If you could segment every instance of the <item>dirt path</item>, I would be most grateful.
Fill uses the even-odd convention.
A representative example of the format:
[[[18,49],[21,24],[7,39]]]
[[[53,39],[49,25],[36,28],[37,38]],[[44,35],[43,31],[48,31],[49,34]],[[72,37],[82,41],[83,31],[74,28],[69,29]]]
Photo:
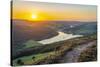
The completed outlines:
[[[76,47],[70,51],[66,53],[62,60],[60,61],[63,63],[68,62],[66,63],[77,62],[79,55],[80,57],[81,52],[85,50],[89,47],[95,44],[95,41],[91,42],[85,44],[82,44]]]

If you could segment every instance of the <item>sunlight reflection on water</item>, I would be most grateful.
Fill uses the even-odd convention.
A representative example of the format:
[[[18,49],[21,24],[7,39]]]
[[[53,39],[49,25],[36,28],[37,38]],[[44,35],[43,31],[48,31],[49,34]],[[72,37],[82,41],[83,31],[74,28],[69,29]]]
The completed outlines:
[[[45,39],[37,42],[44,44],[48,44],[61,41],[67,40],[72,38],[81,37],[84,35],[79,35],[67,34],[63,32],[59,32],[61,31],[57,32],[60,34],[56,36],[48,39]]]

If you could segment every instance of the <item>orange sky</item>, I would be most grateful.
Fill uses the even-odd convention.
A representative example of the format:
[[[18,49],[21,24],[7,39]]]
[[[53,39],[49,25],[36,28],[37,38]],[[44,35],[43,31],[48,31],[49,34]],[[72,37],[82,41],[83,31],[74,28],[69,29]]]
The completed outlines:
[[[12,19],[21,19],[37,21],[52,20],[64,20],[79,21],[96,21],[97,19],[96,12],[97,14],[97,7],[92,5],[91,6],[89,5],[77,5],[67,4],[47,3],[39,2],[23,1],[14,1],[13,4],[13,14]],[[32,18],[32,16],[37,16],[34,18]]]

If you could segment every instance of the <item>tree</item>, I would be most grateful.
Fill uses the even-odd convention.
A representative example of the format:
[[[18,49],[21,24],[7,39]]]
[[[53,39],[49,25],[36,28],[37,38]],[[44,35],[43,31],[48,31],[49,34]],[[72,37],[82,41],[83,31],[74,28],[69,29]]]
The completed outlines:
[[[33,60],[36,58],[33,56],[32,59]]]
[[[19,59],[18,61],[17,59],[17,64],[22,65],[24,64],[24,61],[23,63],[21,59]]]

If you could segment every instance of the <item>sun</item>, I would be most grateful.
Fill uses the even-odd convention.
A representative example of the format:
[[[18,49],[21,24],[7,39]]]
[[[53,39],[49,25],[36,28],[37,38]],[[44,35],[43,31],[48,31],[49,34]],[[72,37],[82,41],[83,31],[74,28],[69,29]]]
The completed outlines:
[[[37,15],[33,14],[32,14],[31,18],[34,20],[38,19],[37,18]]]

